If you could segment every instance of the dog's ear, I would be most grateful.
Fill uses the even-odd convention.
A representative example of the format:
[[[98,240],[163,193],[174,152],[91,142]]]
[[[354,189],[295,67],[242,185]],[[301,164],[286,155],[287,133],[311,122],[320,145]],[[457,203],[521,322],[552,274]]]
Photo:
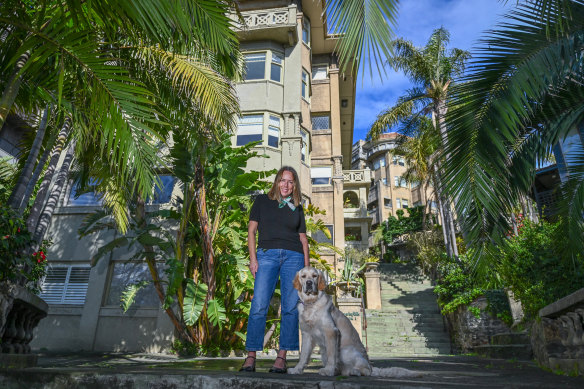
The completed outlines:
[[[298,272],[295,277],[293,281],[293,287],[299,291],[302,291],[302,287],[299,278],[299,272]]]
[[[324,291],[326,288],[326,283],[322,272],[319,272],[318,290],[320,291]]]

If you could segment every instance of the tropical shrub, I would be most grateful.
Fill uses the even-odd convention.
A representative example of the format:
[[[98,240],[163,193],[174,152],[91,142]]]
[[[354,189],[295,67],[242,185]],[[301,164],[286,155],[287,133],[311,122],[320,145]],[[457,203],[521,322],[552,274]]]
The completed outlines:
[[[522,304],[527,319],[535,318],[539,309],[567,295],[584,286],[584,258],[581,254],[573,258],[565,249],[568,245],[562,224],[563,220],[553,223],[543,221],[539,223],[525,221],[517,236],[509,237],[507,244],[501,247],[500,252],[501,256],[496,269],[503,283],[509,287],[515,296]]]
[[[27,229],[24,219],[20,217],[16,211],[5,205],[0,205],[0,282],[6,281],[19,282],[24,285],[33,292],[38,293],[38,282],[45,276],[47,263],[46,256],[48,242],[45,240],[38,250],[32,253],[30,249],[34,241],[31,234]]]

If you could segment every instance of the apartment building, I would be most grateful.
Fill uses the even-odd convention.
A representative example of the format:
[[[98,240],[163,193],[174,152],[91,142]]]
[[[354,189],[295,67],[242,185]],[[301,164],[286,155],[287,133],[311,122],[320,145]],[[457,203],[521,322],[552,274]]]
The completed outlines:
[[[382,134],[377,141],[369,141],[359,140],[353,144],[351,158],[351,170],[345,170],[345,185],[343,197],[343,203],[345,211],[345,246],[361,250],[367,249],[370,245],[368,237],[371,231],[390,216],[396,216],[398,210],[403,209],[406,215],[409,207],[423,205],[430,202],[431,210],[436,211],[436,207],[431,187],[423,194],[423,186],[406,182],[404,175],[407,169],[406,163],[403,157],[395,155],[392,151],[396,148],[397,133]]]
[[[264,157],[250,160],[248,169],[259,170],[279,169],[283,165],[292,165],[299,172],[304,202],[313,204],[326,211],[326,215],[319,215],[330,230],[332,239],[320,234],[315,238],[344,247],[343,168],[349,169],[353,130],[355,77],[340,72],[336,57],[332,54],[339,37],[330,37],[321,18],[323,10],[321,2],[295,0],[269,1],[240,1],[240,8],[245,24],[237,29],[247,70],[245,78],[236,88],[240,100],[241,116],[232,138],[233,148],[255,141],[261,141],[255,150]],[[116,251],[91,267],[91,259],[102,245],[117,237],[116,232],[104,231],[79,240],[77,231],[85,215],[100,207],[99,200],[90,192],[75,198],[75,188],[70,185],[62,195],[47,234],[53,241],[49,254],[53,270],[48,278],[52,288],[41,296],[49,303],[49,315],[40,325],[31,346],[36,349],[102,351],[137,351],[160,352],[169,348],[174,338],[172,324],[160,306],[153,287],[147,287],[137,295],[136,302],[129,312],[123,314],[119,301],[125,285],[136,280],[149,279],[146,263],[128,261],[132,254]],[[152,204],[162,206],[179,193],[171,176],[162,176],[163,187],[156,191]],[[322,255],[336,267],[339,257],[330,251]]]

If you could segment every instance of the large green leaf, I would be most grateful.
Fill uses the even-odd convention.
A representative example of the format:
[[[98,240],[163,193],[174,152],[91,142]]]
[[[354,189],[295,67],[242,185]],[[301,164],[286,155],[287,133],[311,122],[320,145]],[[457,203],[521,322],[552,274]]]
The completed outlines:
[[[187,325],[192,326],[198,321],[205,304],[205,300],[207,292],[207,285],[200,282],[196,283],[191,279],[186,279],[186,287],[184,299],[183,313],[185,322]]]
[[[207,309],[207,314],[211,323],[217,327],[221,327],[227,319],[225,312],[226,313],[225,309],[221,301],[216,299],[208,300]]]
[[[134,302],[136,296],[139,291],[144,287],[151,283],[148,281],[141,281],[131,284],[129,284],[122,293],[120,301],[123,312],[127,312],[130,307]]]

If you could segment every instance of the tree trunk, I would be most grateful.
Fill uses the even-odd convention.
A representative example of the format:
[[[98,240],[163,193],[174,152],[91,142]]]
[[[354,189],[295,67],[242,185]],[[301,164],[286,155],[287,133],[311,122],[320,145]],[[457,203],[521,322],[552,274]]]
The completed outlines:
[[[28,230],[32,232],[36,230],[46,197],[49,191],[49,188],[64,146],[71,130],[71,122],[70,118],[67,118],[60,132],[55,146],[53,150],[49,164],[38,192],[34,203],[27,221]]]
[[[20,70],[25,66],[30,56],[30,52],[27,51],[20,56],[16,63],[12,74],[6,84],[6,86],[0,98],[0,134],[4,124],[18,93],[21,81],[19,74]]]
[[[23,168],[19,176],[16,184],[9,198],[8,203],[11,208],[16,209],[20,209],[24,194],[25,191],[29,182],[29,178],[31,175],[40,151],[47,125],[49,108],[47,107],[44,111],[32,146]]]
[[[57,206],[61,193],[67,182],[70,168],[74,156],[75,142],[74,140],[69,146],[55,183],[51,188],[50,195],[47,201],[35,230],[34,239],[37,245],[41,244],[50,223],[53,213]]]
[[[216,288],[215,275],[215,268],[214,253],[212,241],[212,229],[208,214],[206,199],[206,191],[203,167],[200,158],[195,165],[195,196],[196,210],[198,215],[202,238],[202,246],[206,283],[208,287],[207,301],[214,298]]]
[[[149,245],[143,245],[145,254],[145,260],[147,264],[158,296],[162,306],[164,305],[166,297],[160,279],[156,266],[156,262],[154,258],[154,248]],[[167,315],[173,324],[180,338],[191,343],[195,341],[184,325],[179,320],[173,310],[169,307],[164,309]],[[136,210],[136,222],[140,229],[146,227],[145,206],[144,200],[138,196]]]
[[[33,173],[31,178],[28,182],[22,201],[20,205],[19,212],[22,215],[28,205],[31,196],[48,159],[48,158],[55,143],[56,137],[57,136],[53,135],[46,144],[45,149]]]
[[[452,253],[449,235],[447,232],[447,228],[442,201],[441,202],[440,190],[438,187],[437,170],[438,170],[435,166],[435,174],[433,179],[436,199],[440,215],[442,225],[443,237],[445,245],[447,255],[450,259],[452,257]]]

